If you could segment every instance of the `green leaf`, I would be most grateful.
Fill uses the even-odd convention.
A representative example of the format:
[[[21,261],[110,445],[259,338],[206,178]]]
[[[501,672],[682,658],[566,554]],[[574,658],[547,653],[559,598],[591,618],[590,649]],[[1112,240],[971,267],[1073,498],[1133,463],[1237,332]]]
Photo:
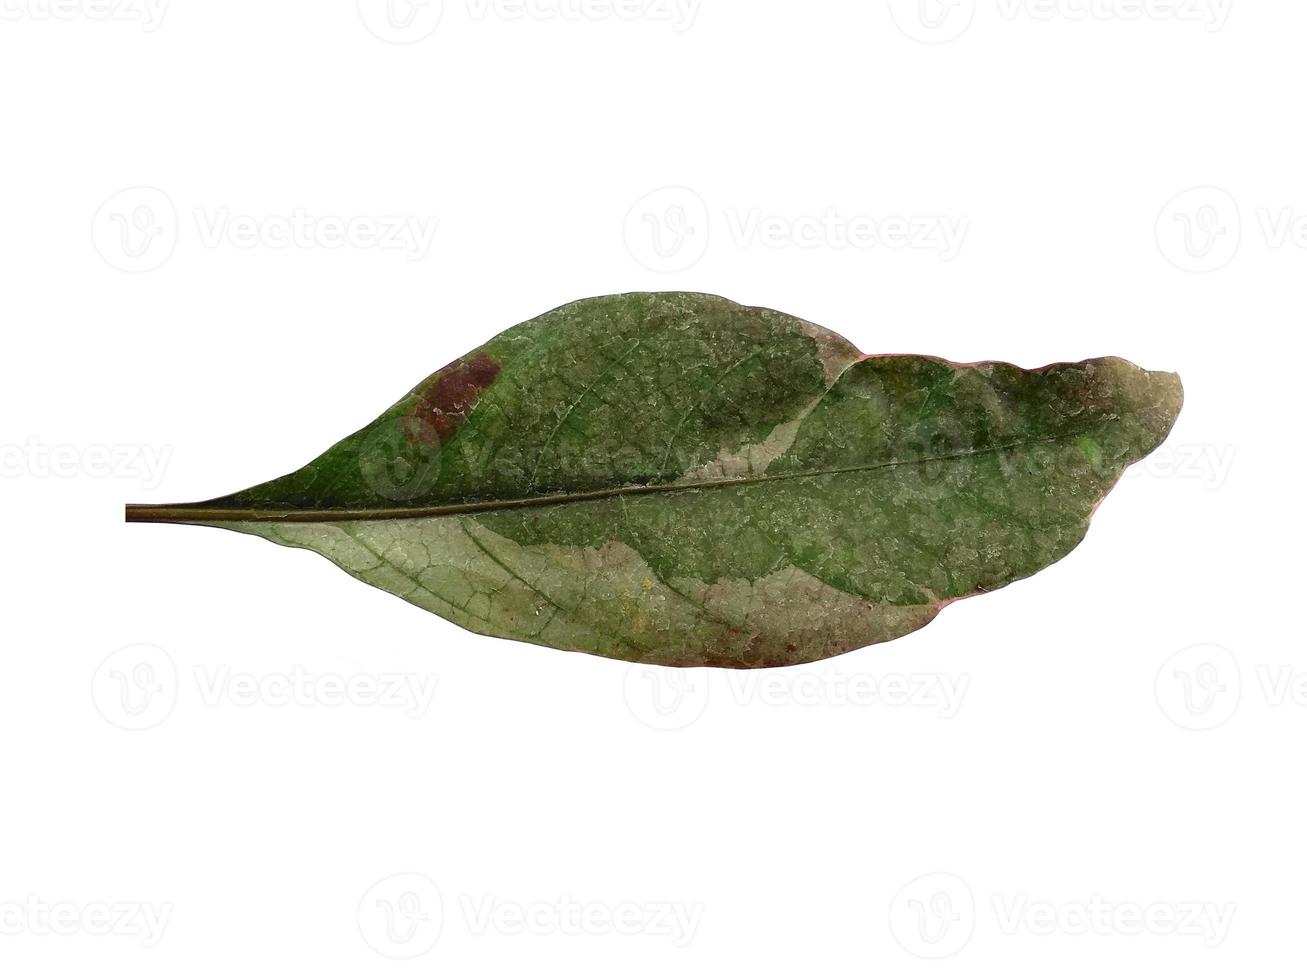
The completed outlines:
[[[764,667],[808,662],[903,635],[924,625],[952,600],[1005,586],[1060,559],[1082,539],[1095,506],[1127,467],[1165,439],[1182,404],[1180,379],[1109,357],[1027,371],[1005,363],[957,364],[926,356],[862,356],[846,339],[794,317],[696,293],[623,294],[573,303],[511,329],[425,380],[380,417],[293,474],[203,504],[128,507],[128,519],[222,526],[319,552],[356,577],[476,632],[635,661],[680,666]]]

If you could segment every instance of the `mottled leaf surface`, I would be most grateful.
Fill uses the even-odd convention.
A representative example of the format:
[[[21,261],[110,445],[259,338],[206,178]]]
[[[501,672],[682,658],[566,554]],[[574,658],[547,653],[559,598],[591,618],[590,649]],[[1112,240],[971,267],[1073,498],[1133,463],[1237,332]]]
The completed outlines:
[[[573,303],[511,329],[427,379],[375,421],[293,474],[204,504],[128,508],[129,519],[219,525],[320,552],[354,576],[476,632],[635,661],[681,666],[763,667],[807,662],[897,637],[928,623],[947,603],[1026,577],[1064,556],[1082,539],[1095,506],[1128,465],[1152,451],[1167,435],[1183,401],[1179,378],[1108,357],[1026,371],[1005,363],[958,364],[923,356],[864,356],[839,335],[793,317],[697,293],[615,295]]]

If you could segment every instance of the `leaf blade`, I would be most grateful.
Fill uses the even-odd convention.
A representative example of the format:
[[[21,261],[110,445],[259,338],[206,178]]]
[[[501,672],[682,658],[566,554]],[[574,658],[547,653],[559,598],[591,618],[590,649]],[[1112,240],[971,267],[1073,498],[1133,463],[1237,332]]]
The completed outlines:
[[[225,526],[324,554],[353,575],[477,632],[626,659],[675,665],[774,666],[819,659],[919,629],[951,601],[1013,582],[1060,559],[1082,539],[1094,507],[1128,465],[1165,439],[1183,400],[1178,378],[1111,357],[1026,371],[1003,363],[960,365],[929,357],[861,357],[843,338],[795,318],[691,294],[634,294],[573,304],[514,328],[425,381],[374,422],[292,475],[172,515],[178,519]],[[403,471],[378,481],[375,461]]]

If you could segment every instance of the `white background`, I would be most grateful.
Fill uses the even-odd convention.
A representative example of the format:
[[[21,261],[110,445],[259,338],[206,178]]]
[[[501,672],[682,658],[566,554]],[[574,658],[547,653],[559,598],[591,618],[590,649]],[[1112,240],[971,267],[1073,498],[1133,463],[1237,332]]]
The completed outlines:
[[[4,669],[0,684],[0,969],[6,977],[504,977],[971,977],[1279,975],[1300,961],[1306,863],[1300,751],[1307,719],[1299,616],[1304,230],[1303,5],[1242,0],[955,0],[951,3],[742,0],[450,0],[411,9],[379,2],[3,0],[0,34],[3,317]],[[420,378],[510,325],[576,298],[635,289],[698,289],[795,313],[844,333],[864,350],[1041,363],[1112,353],[1183,374],[1188,403],[1168,445],[1109,496],[1081,548],[1037,577],[948,609],[924,632],[811,667],[747,674],[629,670],[624,664],[475,636],[350,579],[318,556],[211,529],[123,525],[122,503],[205,499],[291,470],[386,407]]]

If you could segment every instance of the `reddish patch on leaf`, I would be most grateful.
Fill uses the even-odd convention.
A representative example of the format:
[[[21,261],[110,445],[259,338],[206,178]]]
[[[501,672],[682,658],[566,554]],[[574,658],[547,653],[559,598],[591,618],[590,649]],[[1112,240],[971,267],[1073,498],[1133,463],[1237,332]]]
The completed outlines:
[[[426,382],[418,400],[408,413],[419,424],[407,428],[412,441],[428,444],[440,443],[448,439],[469,414],[485,389],[495,381],[500,372],[500,365],[488,355],[482,353],[464,360],[457,361],[438,372]]]

